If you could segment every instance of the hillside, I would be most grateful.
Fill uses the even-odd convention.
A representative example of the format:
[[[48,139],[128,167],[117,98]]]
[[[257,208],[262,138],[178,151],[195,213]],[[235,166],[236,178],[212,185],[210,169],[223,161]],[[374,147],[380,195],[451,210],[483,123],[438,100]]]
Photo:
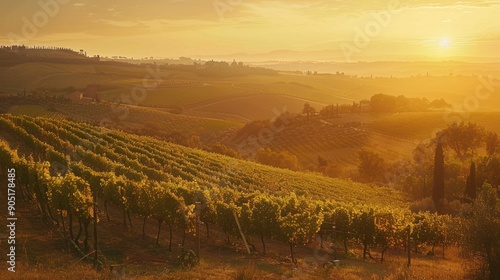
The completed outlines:
[[[296,156],[303,167],[310,170],[317,170],[318,156],[340,165],[345,169],[355,169],[358,159],[358,151],[363,148],[372,150],[378,153],[387,161],[391,161],[410,156],[418,143],[428,142],[435,137],[435,133],[447,127],[451,122],[445,118],[445,112],[408,112],[406,113],[379,114],[371,113],[357,113],[345,114],[338,118],[326,118],[316,117],[309,120],[303,116],[295,119],[291,118],[285,125],[278,125],[279,129],[270,136],[259,138],[256,144],[250,145],[255,153],[258,148],[269,147],[277,151],[286,151]],[[489,131],[500,133],[500,112],[472,112],[461,120],[476,123]],[[236,148],[250,140],[259,136],[260,131],[242,134],[237,131],[227,143]],[[271,128],[271,124],[261,130]]]
[[[209,143],[220,140],[229,131],[239,128],[241,124],[236,122],[214,119],[189,116],[171,113],[166,110],[122,104],[115,104],[104,102],[99,103],[91,102],[73,102],[51,98],[38,98],[31,96],[0,96],[0,113],[8,113],[16,115],[26,115],[34,117],[46,117],[56,119],[67,119],[95,124],[138,134],[154,135],[163,138],[177,140],[187,138],[194,134],[199,135],[205,143]]]
[[[197,116],[245,121],[271,118],[275,116],[275,110],[299,111],[304,103],[308,102],[318,109],[330,104],[347,104],[369,98],[375,94],[381,93],[398,96],[443,98],[450,103],[462,104],[467,97],[475,93],[479,85],[488,88],[496,81],[471,75],[421,76],[410,76],[395,78],[370,76],[361,77],[342,74],[342,68],[338,68],[339,74],[327,74],[279,73],[269,70],[244,66],[236,67],[209,66],[204,62],[194,65],[162,65],[147,61],[141,64],[133,64],[85,58],[75,52],[48,50],[30,50],[31,53],[41,53],[33,59],[21,60],[11,64],[0,65],[0,93],[11,94],[36,91],[65,96],[67,88],[83,89],[90,84],[100,84],[99,97],[103,100],[130,103],[130,94],[137,88],[145,91],[146,97],[134,103],[141,106],[171,108],[182,107],[186,114]],[[480,102],[479,111],[495,111],[500,103],[499,96],[490,95],[487,102]],[[14,54],[3,51],[6,58],[12,58]]]
[[[140,174],[147,177],[176,182],[182,181],[186,182],[195,181],[204,188],[229,187],[245,192],[258,190],[262,192],[283,193],[288,193],[292,191],[304,194],[309,194],[313,197],[351,203],[365,203],[383,205],[391,204],[400,205],[404,204],[404,200],[399,193],[386,189],[325,177],[319,175],[289,171],[266,166],[172,144],[153,139],[68,121],[20,116],[2,115],[0,119],[2,123],[2,138],[9,140],[13,148],[19,148],[26,156],[35,151],[25,149],[32,146],[26,142],[12,141],[23,137],[19,133],[26,130],[31,137],[35,137],[45,143],[40,146],[55,147],[56,154],[46,159],[50,161],[57,160],[67,162],[60,157],[83,148],[92,146],[99,160],[104,162],[109,161],[110,166],[99,171],[114,171],[117,175],[130,173],[131,179]],[[86,164],[90,168],[95,168],[90,158]],[[60,139],[55,139],[53,135],[59,135]]]
[[[1,46],[0,49],[0,66],[10,66],[30,62],[34,62],[51,61],[60,63],[75,62],[80,63],[84,63],[91,60],[91,59],[74,51],[70,49],[64,48],[27,48],[23,46],[19,46],[5,47]]]
[[[424,191],[431,179],[423,176],[423,187],[418,180],[382,187],[385,182],[368,179],[359,184],[358,152],[363,149],[377,152],[387,163],[411,155],[415,145],[430,138],[449,123],[445,112],[375,114],[352,102],[366,99],[379,92],[410,97],[433,96],[460,103],[478,84],[478,78],[470,76],[387,78],[288,73],[211,61],[204,65],[163,65],[102,62],[65,50],[34,50],[13,62],[0,67],[0,175],[9,182],[0,198],[10,199],[13,188],[16,192],[16,213],[21,221],[18,236],[24,243],[17,260],[21,273],[11,279],[50,278],[64,269],[69,271],[64,277],[71,279],[119,278],[158,279],[242,279],[236,274],[255,273],[254,279],[354,279],[381,278],[398,279],[439,277],[446,280],[464,276],[455,244],[463,240],[458,227],[468,222],[463,218],[433,213],[437,207]],[[500,113],[486,112],[497,105],[497,97],[493,96],[463,118],[499,133]],[[331,104],[353,104],[334,114],[301,114],[305,102],[318,109]],[[248,149],[270,147],[267,165],[257,158],[239,159],[238,151],[244,158]],[[456,213],[463,205],[457,200],[447,200],[445,213]],[[302,167],[287,169],[270,167],[294,158]],[[454,189],[447,189],[446,200],[462,193],[460,176]],[[413,255],[413,267],[407,269],[405,263],[409,247]],[[388,169],[377,169],[377,177],[392,175]],[[341,259],[341,267],[331,263],[333,259]],[[447,258],[433,257],[437,250]],[[96,88],[99,94],[88,97]],[[0,236],[8,236],[5,227]],[[413,168],[404,174],[414,175]],[[269,120],[242,124],[259,119]]]
[[[377,264],[346,256],[342,261],[343,267],[333,270],[326,268],[331,250],[319,248],[317,234],[341,212],[351,221],[345,228],[351,235],[344,241],[351,249],[348,254],[364,254],[356,240],[365,236],[366,226],[376,228],[378,239],[371,247],[385,251],[383,238],[395,238],[400,245],[407,225],[412,224],[417,247],[432,243],[451,233],[438,230],[435,235],[418,235],[420,231],[442,226],[448,217],[427,214],[412,214],[406,210],[408,200],[400,193],[390,189],[324,177],[320,175],[283,170],[176,145],[145,137],[71,121],[8,115],[0,115],[0,173],[6,174],[7,167],[15,167],[17,174],[16,181],[19,198],[16,217],[29,221],[18,237],[31,240],[23,247],[25,254],[18,257],[22,268],[37,265],[37,271],[23,269],[21,275],[32,278],[39,273],[47,277],[53,273],[54,265],[49,260],[59,260],[58,267],[73,267],[67,277],[79,277],[83,279],[121,275],[148,277],[152,275],[169,275],[176,278],[201,276],[210,279],[229,279],[248,262],[257,262],[256,274],[266,279],[299,276],[316,278],[322,275],[336,277],[354,272],[361,278],[371,275],[402,275],[398,270],[405,257],[396,245],[389,256],[394,263],[387,265]],[[176,254],[185,252],[188,248],[195,250],[196,239],[192,234],[194,204],[201,201],[201,218],[207,228],[203,230],[202,261],[198,267],[189,271],[178,269],[181,264]],[[427,268],[436,273],[436,265],[459,272],[458,261],[453,251],[453,257],[438,264],[428,257],[414,256],[412,261],[418,265],[407,273],[426,275]],[[264,257],[260,256],[261,251],[253,244],[256,232],[253,226],[261,222],[271,223],[271,239],[263,243]],[[235,219],[239,221],[253,249],[248,255],[244,255],[244,246],[228,242],[237,235]],[[89,272],[82,259],[119,270],[108,272]],[[76,217],[85,230],[84,237],[74,235]],[[159,237],[162,221],[168,223],[169,239]],[[375,227],[375,221],[388,217],[391,227]],[[99,257],[88,257],[96,246],[93,238],[99,238]],[[261,218],[270,212],[277,215],[275,222]],[[299,258],[302,269],[296,272],[293,265]],[[291,262],[282,254],[291,248]],[[89,233],[90,218],[94,219],[94,231]],[[92,209],[93,204],[99,208],[99,220]],[[210,274],[203,274],[200,270],[212,267]],[[55,251],[69,254],[63,260]],[[452,271],[448,271],[442,277],[451,277]],[[50,236],[42,236],[44,231],[50,231]],[[366,220],[366,215],[373,215],[373,219]],[[40,223],[40,215],[46,222]]]

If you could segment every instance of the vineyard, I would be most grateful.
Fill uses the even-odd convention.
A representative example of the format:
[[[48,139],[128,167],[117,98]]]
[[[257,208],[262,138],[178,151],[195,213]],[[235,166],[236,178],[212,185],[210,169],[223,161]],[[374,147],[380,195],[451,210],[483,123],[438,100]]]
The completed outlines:
[[[266,136],[266,141],[259,140],[260,146],[254,145],[256,149],[268,146],[275,151],[286,151],[296,156],[304,169],[311,170],[317,170],[319,156],[331,162],[340,164],[345,168],[356,168],[359,159],[358,153],[362,148],[369,149],[380,154],[388,162],[395,161],[412,153],[419,143],[426,142],[435,137],[436,132],[445,128],[450,124],[443,119],[445,112],[419,112],[417,113],[379,114],[371,113],[357,113],[345,114],[340,118],[316,118],[306,119],[305,115],[296,118],[290,117],[284,127],[271,136]],[[500,114],[496,112],[472,112],[463,120],[479,124],[487,130],[499,133]],[[259,135],[258,131],[253,133],[247,133],[241,136],[237,132],[231,143],[235,147]]]
[[[357,161],[357,151],[362,147],[367,145],[369,140],[369,132],[363,127],[358,127],[340,126],[329,123],[322,122],[318,120],[313,120],[306,122],[293,122],[285,127],[287,128],[276,134],[270,145],[272,149],[287,151],[297,156],[300,160],[303,166],[311,165],[316,165],[320,156],[341,164]]]
[[[370,129],[375,132],[403,140],[417,141],[429,139],[433,137],[435,132],[445,127],[453,121],[449,120],[460,116],[463,121],[476,123],[484,127],[488,130],[499,133],[500,129],[498,123],[500,120],[500,114],[497,112],[472,112],[460,115],[456,113],[450,114],[446,112],[428,112],[424,113],[403,113],[382,115],[372,120]]]
[[[455,240],[455,228],[461,224],[456,218],[431,214],[413,214],[406,208],[407,203],[400,193],[387,188],[376,187],[309,174],[279,169],[179,146],[154,139],[69,121],[23,116],[1,115],[0,168],[2,173],[13,166],[16,170],[16,182],[21,188],[20,197],[37,204],[42,216],[55,226],[65,229],[66,237],[82,255],[96,250],[97,236],[89,230],[90,226],[98,227],[110,221],[109,205],[121,210],[124,227],[132,226],[131,215],[143,216],[142,235],[146,234],[145,228],[147,219],[157,221],[156,244],[160,243],[161,224],[169,225],[170,233],[169,250],[172,245],[172,229],[183,234],[183,249],[185,236],[193,233],[197,217],[194,205],[199,201],[200,219],[205,225],[207,236],[214,226],[229,236],[255,236],[262,242],[261,253],[266,254],[266,241],[271,239],[289,244],[292,263],[298,261],[294,251],[295,246],[309,244],[319,234],[327,239],[342,242],[342,251],[348,252],[352,244],[361,244],[363,248],[362,258],[371,257],[370,248],[379,248],[382,260],[387,249],[400,250],[407,247],[407,234],[411,228],[412,248],[418,252],[428,245],[449,244]],[[105,255],[93,259],[99,265],[103,265]]]
[[[240,127],[239,123],[229,121],[195,117],[170,113],[164,110],[123,104],[80,102],[78,103],[44,98],[38,99],[31,97],[0,97],[2,103],[0,106],[0,113],[9,113],[15,115],[42,116],[53,119],[69,119],[81,122],[104,125],[116,129],[134,132],[150,133],[153,132],[157,135],[167,135],[174,132],[187,136],[194,134],[198,134],[205,140],[209,142],[218,137],[218,133]]]

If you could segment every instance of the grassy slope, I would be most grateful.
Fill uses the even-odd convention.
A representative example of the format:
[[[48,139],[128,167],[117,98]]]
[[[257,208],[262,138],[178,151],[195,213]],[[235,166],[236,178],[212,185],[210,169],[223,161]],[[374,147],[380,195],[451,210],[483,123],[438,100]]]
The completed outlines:
[[[213,78],[199,76],[190,71],[166,69],[160,67],[157,72],[166,84],[148,89],[147,98],[140,104],[150,106],[182,106],[192,108],[191,112],[196,115],[246,119],[259,119],[273,117],[272,108],[281,109],[288,106],[290,110],[300,109],[299,103],[310,102],[319,109],[325,104],[348,103],[369,98],[374,94],[381,93],[413,97],[444,98],[449,102],[462,104],[466,98],[474,95],[477,86],[482,85],[478,77],[464,76],[391,78],[359,78],[337,75],[300,75],[284,74],[268,76],[259,75]],[[99,84],[103,86],[101,99],[115,100],[123,95],[130,95],[134,87],[142,87],[144,77],[150,73],[147,66],[136,65],[76,64],[63,64],[43,62],[35,62],[0,68],[0,77],[1,91],[12,93],[25,89],[29,92],[33,88],[43,87],[48,88],[62,88],[70,86],[82,88],[89,84]],[[494,94],[486,101],[481,101],[480,110],[495,110],[500,102],[500,98]],[[241,97],[251,97],[245,104],[253,110],[238,112],[235,108],[241,107]],[[263,103],[269,104],[270,109],[258,107]]]
[[[269,145],[273,149],[287,151],[297,156],[303,166],[317,166],[319,156],[346,166],[354,166],[357,161],[357,152],[362,148],[369,148],[379,153],[388,161],[395,160],[402,156],[405,157],[410,156],[418,143],[431,140],[437,131],[446,128],[449,123],[445,121],[443,112],[424,112],[420,113],[374,114],[369,113],[345,115],[339,119],[328,119],[326,123],[316,120],[309,121],[292,122],[281,131],[272,135]],[[477,123],[490,131],[500,133],[500,112],[472,112],[464,121]],[[362,122],[362,127],[336,127],[350,122]],[[232,142],[236,146],[247,138]]]
[[[236,129],[242,125],[236,122],[208,118],[196,117],[170,113],[160,109],[135,106],[86,103],[59,102],[50,99],[41,101],[30,98],[18,98],[14,99],[4,98],[0,107],[0,112],[18,115],[40,116],[58,119],[70,119],[99,124],[104,120],[112,120],[113,127],[132,131],[136,132],[142,129],[148,129],[150,124],[156,124],[155,133],[158,135],[167,135],[173,132],[179,132],[187,136],[194,134],[199,134],[207,141],[212,141],[215,136],[227,130]]]
[[[181,252],[179,247],[174,246],[172,254],[167,251],[168,234],[163,234],[159,247],[153,246],[157,223],[152,218],[147,224],[147,236],[145,240],[141,240],[140,233],[141,216],[132,216],[132,223],[138,228],[126,229],[121,222],[121,210],[109,205],[110,209],[111,221],[107,223],[103,213],[98,231],[102,253],[107,257],[108,263],[123,264],[124,270],[119,272],[127,276],[139,279],[234,279],[238,272],[244,270],[250,262],[255,264],[254,271],[257,279],[280,279],[284,278],[305,279],[366,279],[372,277],[387,277],[387,279],[397,279],[408,274],[414,277],[427,277],[439,275],[442,280],[462,278],[464,274],[455,250],[448,251],[446,259],[435,257],[416,256],[413,260],[413,267],[408,270],[404,269],[405,253],[388,251],[385,264],[353,258],[342,259],[340,268],[325,268],[321,257],[326,256],[327,252],[319,248],[317,243],[312,243],[305,247],[301,246],[295,250],[299,260],[298,266],[293,266],[288,259],[288,246],[279,242],[268,241],[268,256],[262,257],[258,252],[248,256],[244,252],[244,248],[240,240],[230,245],[225,243],[226,235],[216,229],[211,229],[211,239],[206,238],[202,229],[202,263],[194,269],[188,271],[175,268],[176,258]],[[242,176],[251,174],[260,182],[276,182],[286,189],[307,190],[317,197],[326,198],[333,198],[339,201],[388,205],[403,205],[397,193],[391,192],[384,188],[372,187],[314,175],[273,168],[249,162],[236,160],[219,155],[165,143],[148,137],[133,136],[122,132],[108,132],[108,135],[128,138],[127,142],[130,147],[150,146],[165,148],[169,153],[161,156],[175,158],[177,162],[186,164],[201,160],[209,164],[209,168],[202,164],[197,167],[205,172],[235,176]],[[18,274],[8,275],[6,279],[25,279],[29,278],[46,279],[62,278],[73,279],[115,279],[106,266],[105,271],[98,273],[93,271],[91,265],[81,262],[71,251],[56,231],[48,229],[39,219],[31,203],[20,200],[18,214],[20,221],[18,240],[23,244],[18,257]],[[90,132],[94,129],[97,136],[102,130],[70,122],[61,122],[61,126],[68,125],[75,129],[84,129]],[[186,242],[188,249],[193,247],[196,239],[189,234]],[[174,233],[174,244],[179,244],[182,238],[180,233]],[[352,245],[353,250],[359,255],[360,246]],[[12,146],[19,145],[9,137]],[[4,190],[0,198],[5,199]]]
[[[103,131],[109,135],[115,135],[119,138],[128,139],[123,145],[128,145],[132,151],[134,147],[143,147],[147,149],[151,147],[157,147],[156,156],[169,160],[171,164],[163,167],[167,170],[180,170],[187,173],[186,177],[195,178],[202,186],[209,187],[232,186],[247,191],[258,190],[273,193],[286,193],[294,191],[300,194],[308,193],[313,197],[323,199],[329,198],[341,202],[368,204],[381,206],[386,205],[405,206],[405,200],[402,194],[391,189],[383,188],[326,177],[317,174],[296,172],[285,169],[275,168],[247,161],[235,159],[220,155],[173,144],[147,137],[138,136],[116,131]],[[76,123],[66,121],[62,122],[51,120],[59,127],[64,127],[91,132],[96,141],[103,132],[100,128],[87,125],[83,126]],[[115,143],[109,143],[107,147],[113,149]],[[73,143],[74,146],[81,143]],[[195,169],[197,173],[190,171]]]

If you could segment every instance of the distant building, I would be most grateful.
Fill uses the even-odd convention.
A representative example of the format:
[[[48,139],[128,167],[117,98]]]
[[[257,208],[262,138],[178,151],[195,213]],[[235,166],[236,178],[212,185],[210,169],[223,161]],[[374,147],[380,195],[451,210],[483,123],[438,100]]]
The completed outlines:
[[[89,85],[88,84],[86,93],[83,95],[82,100],[94,102],[98,102],[99,101],[98,96],[98,90],[99,86],[97,85]]]
[[[77,102],[81,100],[83,97],[84,93],[82,92],[72,92],[74,93],[69,93],[67,97],[68,97],[69,100],[73,102]]]
[[[79,91],[68,94],[68,98],[70,101],[77,102],[83,101],[84,102],[99,102],[98,93],[98,85],[88,85],[87,88],[86,92],[81,92]]]

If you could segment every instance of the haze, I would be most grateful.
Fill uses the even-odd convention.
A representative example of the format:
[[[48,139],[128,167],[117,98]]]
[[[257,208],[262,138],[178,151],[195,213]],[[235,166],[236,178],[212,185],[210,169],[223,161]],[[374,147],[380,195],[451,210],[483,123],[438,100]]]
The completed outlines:
[[[279,59],[297,60],[293,53],[301,52],[299,59],[324,60],[436,60],[459,59],[473,61],[488,58],[498,61],[497,57],[500,46],[500,21],[494,19],[500,14],[500,1],[455,1],[451,0],[431,1],[327,1],[281,0],[269,1],[247,0],[240,1],[216,0],[125,1],[93,0],[60,1],[44,25],[44,18],[34,16],[43,10],[40,3],[54,3],[55,0],[25,1],[8,0],[0,2],[2,14],[0,29],[0,45],[14,44],[62,46],[86,50],[89,54],[99,54],[103,56],[121,55],[129,57],[172,57],[185,56],[203,58],[232,54],[253,54],[252,59],[257,60],[266,57],[258,55],[287,50],[292,52]],[[40,21],[34,30],[26,28],[27,22],[32,24]],[[362,42],[356,42],[356,38],[363,38],[359,31],[366,35]]]

